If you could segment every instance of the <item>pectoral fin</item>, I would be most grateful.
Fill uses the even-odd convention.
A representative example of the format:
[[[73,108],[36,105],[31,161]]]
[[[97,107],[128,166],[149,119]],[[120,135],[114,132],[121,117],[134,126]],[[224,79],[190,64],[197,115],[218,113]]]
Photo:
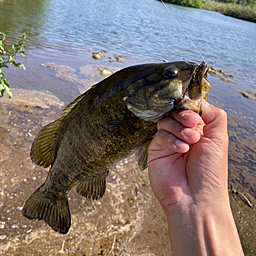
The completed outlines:
[[[135,157],[138,164],[141,170],[142,171],[147,168],[148,149],[149,143],[150,145],[151,140],[150,140],[147,142],[142,146],[135,152]]]
[[[47,167],[52,164],[53,160],[52,153],[53,144],[56,138],[58,129],[60,124],[62,120],[62,118],[60,118],[42,128],[38,134],[35,138],[31,148],[30,157],[31,155],[31,160],[38,165],[45,167]]]
[[[80,181],[76,189],[77,193],[82,196],[88,199],[89,200],[91,199],[96,200],[100,198],[104,195],[106,187],[106,178],[108,174],[108,170],[106,169],[101,175],[93,179],[92,179],[85,181]]]
[[[144,120],[145,121],[157,122],[158,121],[168,112],[174,107],[174,101],[170,100],[170,102],[165,105],[162,106],[158,105],[160,106],[149,107],[148,104],[145,108],[145,103],[143,106],[143,102],[142,102],[138,99],[126,96],[126,97],[123,99],[127,106],[128,110],[132,112],[133,114],[139,118]]]

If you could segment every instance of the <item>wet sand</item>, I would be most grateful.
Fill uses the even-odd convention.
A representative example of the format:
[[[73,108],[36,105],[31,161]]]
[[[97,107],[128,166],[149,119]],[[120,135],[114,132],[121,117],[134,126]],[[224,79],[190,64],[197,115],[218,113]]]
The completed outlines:
[[[69,201],[72,217],[72,224],[69,233],[63,236],[53,231],[42,221],[32,221],[25,218],[21,215],[22,206],[30,194],[44,181],[48,170],[37,166],[32,163],[29,156],[31,144],[35,136],[43,126],[59,117],[64,103],[55,96],[46,92],[42,93],[37,92],[13,90],[14,97],[12,100],[0,99],[0,167],[0,255],[120,255],[171,255],[166,218],[151,190],[146,169],[142,173],[137,166],[133,156],[123,160],[115,167],[110,170],[110,174],[107,180],[107,187],[105,195],[99,201],[88,201],[80,196],[72,189],[69,195]],[[245,195],[253,206],[253,208],[244,203],[238,194],[230,192],[230,199],[233,212],[243,246],[246,255],[256,255],[256,216],[255,212],[256,200],[256,149],[255,120],[244,119],[234,111],[228,112],[230,144],[229,157],[229,184]],[[67,66],[62,66],[52,63],[44,63],[45,67],[54,71],[53,77],[77,84],[77,90],[81,93],[102,77],[97,66],[93,65],[81,67],[79,71]]]

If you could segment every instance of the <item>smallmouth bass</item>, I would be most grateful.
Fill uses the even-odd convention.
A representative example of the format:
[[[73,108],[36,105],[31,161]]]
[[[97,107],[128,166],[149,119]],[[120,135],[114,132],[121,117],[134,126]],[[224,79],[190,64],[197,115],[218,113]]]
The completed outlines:
[[[77,193],[89,199],[99,199],[104,195],[109,168],[135,152],[137,162],[141,170],[147,168],[147,148],[157,130],[156,123],[170,111],[176,108],[190,109],[200,114],[201,108],[201,99],[207,97],[210,86],[207,79],[208,65],[204,62],[200,65],[184,62],[170,62],[168,63],[138,65],[123,69],[98,83],[71,103],[63,110],[62,117],[47,125],[38,133],[31,147],[31,160],[38,165],[45,167],[51,166],[45,182],[32,194],[23,207],[22,214],[29,219],[43,220],[54,230],[63,234],[67,233],[71,224],[71,220],[67,196],[71,188],[76,185]]]

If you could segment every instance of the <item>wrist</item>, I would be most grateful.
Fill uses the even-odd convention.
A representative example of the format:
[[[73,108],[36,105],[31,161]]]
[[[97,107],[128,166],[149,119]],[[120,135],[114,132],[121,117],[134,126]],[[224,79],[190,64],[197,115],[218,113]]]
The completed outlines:
[[[179,219],[187,218],[182,221],[189,221],[190,217],[207,214],[216,215],[222,212],[231,210],[230,205],[229,199],[228,188],[226,187],[218,190],[218,192],[214,191],[215,192],[205,190],[204,193],[194,193],[190,191],[183,191],[185,190],[175,188],[173,191],[168,190],[169,196],[162,196],[160,202],[168,218],[169,215],[174,220],[176,224]]]
[[[232,213],[228,203],[226,208],[226,206],[215,208],[198,205],[193,205],[184,208],[180,207],[180,211],[176,209],[172,213],[173,215],[169,212],[167,217],[168,221],[171,243],[172,245],[173,255],[243,255],[242,249],[232,214]],[[186,246],[180,246],[181,243]]]
[[[217,200],[215,203],[211,201],[210,203],[204,202],[195,203],[191,202],[187,203],[181,202],[183,203],[178,203],[167,208],[166,208],[165,212],[168,220],[168,224],[171,228],[176,229],[194,225],[197,225],[197,223],[202,223],[202,221],[211,219],[212,220],[218,219],[219,217],[224,216],[232,217],[232,213],[228,199],[223,199],[222,201],[220,200],[218,204]]]

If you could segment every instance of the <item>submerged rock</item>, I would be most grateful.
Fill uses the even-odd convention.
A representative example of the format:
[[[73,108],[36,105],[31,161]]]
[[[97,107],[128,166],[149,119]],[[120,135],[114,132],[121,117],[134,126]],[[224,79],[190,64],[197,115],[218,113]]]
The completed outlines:
[[[237,89],[235,91],[239,93],[246,98],[252,100],[256,100],[256,93],[251,91],[241,91]]]
[[[110,71],[109,68],[101,67],[98,68],[98,69],[101,75],[106,78],[107,77],[113,74],[115,72]]]
[[[208,73],[213,76],[216,77],[217,77],[221,80],[225,82],[234,83],[235,85],[235,82],[230,80],[227,80],[230,79],[234,79],[234,76],[232,74],[228,74],[228,73],[220,69],[215,68],[213,67],[209,67]],[[227,79],[225,78],[229,78]]]
[[[28,108],[29,106],[39,108],[59,107],[63,107],[64,106],[64,102],[62,101],[57,97],[53,95],[49,92],[42,92],[33,90],[13,89],[12,88],[13,96],[10,100],[6,95],[2,98],[0,98],[0,103],[5,104],[14,105],[18,106],[22,109],[24,108]]]
[[[92,54],[92,58],[97,60],[100,59],[101,59],[105,56],[100,52],[93,52]]]
[[[104,78],[105,78],[120,69],[121,68],[112,67],[108,67],[97,65],[90,65],[82,66],[79,68],[79,72],[78,72],[73,68],[69,66],[60,65],[53,63],[45,63],[47,64],[42,64],[42,66],[49,68],[55,71],[57,73],[53,75],[55,76],[66,81],[73,83],[77,88],[81,94],[83,93],[87,90],[94,84],[95,84]]]

